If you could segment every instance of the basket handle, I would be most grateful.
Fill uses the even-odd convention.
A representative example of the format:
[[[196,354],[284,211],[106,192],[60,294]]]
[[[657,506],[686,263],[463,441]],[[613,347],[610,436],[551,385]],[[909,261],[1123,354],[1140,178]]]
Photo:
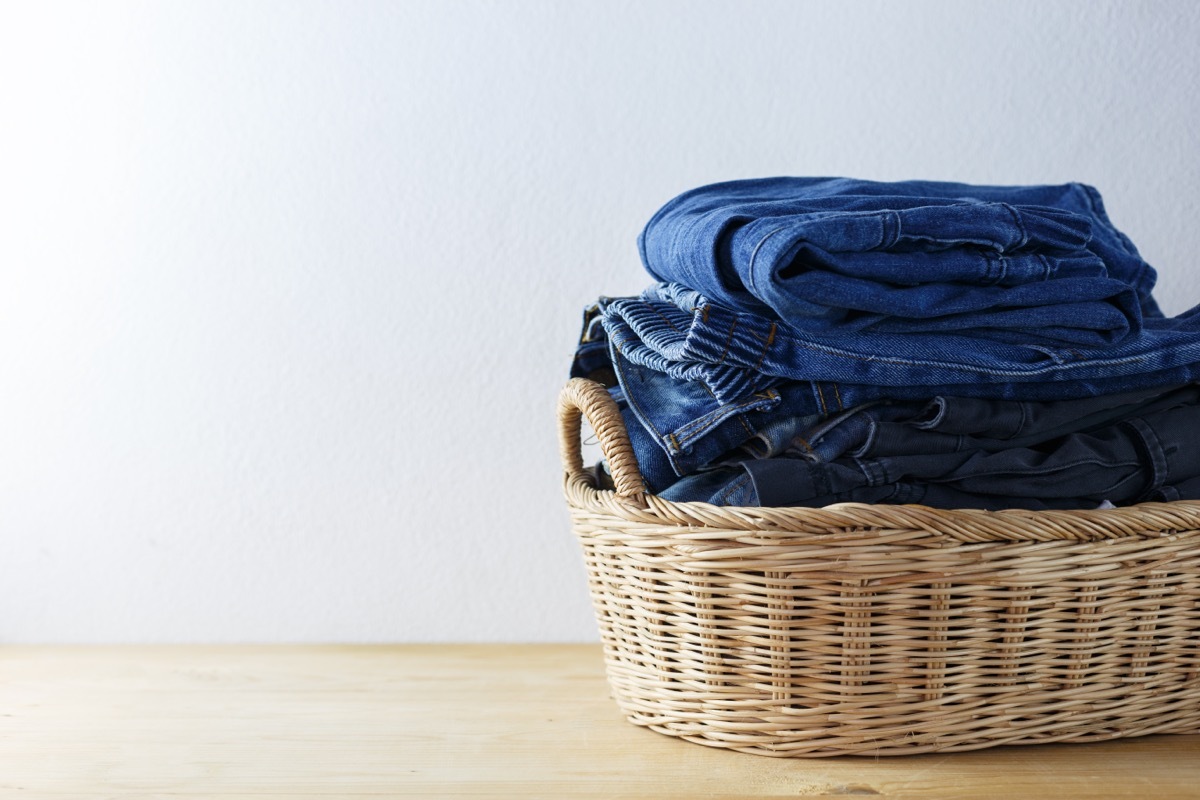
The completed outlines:
[[[616,403],[605,388],[598,383],[582,378],[572,378],[561,391],[558,404],[558,414],[560,426],[560,451],[564,468],[568,476],[591,483],[593,479],[584,471],[581,440],[581,418],[586,418],[595,432],[615,484],[617,496],[637,500],[642,498],[645,488],[621,414]]]

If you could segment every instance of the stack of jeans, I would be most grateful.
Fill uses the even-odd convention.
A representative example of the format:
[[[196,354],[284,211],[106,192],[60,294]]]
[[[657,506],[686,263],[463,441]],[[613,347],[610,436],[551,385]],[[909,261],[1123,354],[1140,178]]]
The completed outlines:
[[[920,181],[885,183],[829,178],[775,178],[708,185],[676,197],[654,215],[638,240],[643,262],[657,282],[637,297],[602,298],[588,309],[571,374],[604,381],[621,408],[648,490],[669,499],[731,505],[819,506],[847,501],[981,508],[1076,508],[1200,497],[1200,459],[1186,446],[1200,428],[1200,308],[1166,319],[1151,294],[1156,274],[1108,219],[1097,191],[1085,185],[999,187]]]

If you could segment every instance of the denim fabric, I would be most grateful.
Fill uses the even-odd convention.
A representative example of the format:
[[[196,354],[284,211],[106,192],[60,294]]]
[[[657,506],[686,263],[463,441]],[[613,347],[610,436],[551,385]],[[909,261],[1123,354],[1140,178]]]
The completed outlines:
[[[602,298],[599,302],[584,309],[583,315],[582,328],[570,371],[571,377],[583,377],[610,386],[616,385],[616,381],[609,353],[608,338],[602,324],[601,309],[609,298]]]
[[[677,284],[654,284],[638,297],[609,300],[603,307],[603,324],[612,343],[626,359],[681,380],[701,380],[718,402],[729,402],[788,380],[823,383],[843,394],[842,407],[851,407],[883,396],[907,398],[929,397],[940,392],[969,396],[1045,400],[1097,395],[1145,386],[1187,382],[1200,370],[1200,306],[1177,317],[1146,320],[1145,329],[1117,345],[1093,348],[1004,343],[960,334],[925,333],[887,334],[863,332],[842,336],[820,336],[798,331],[781,322],[716,305],[701,294]],[[813,388],[815,411],[833,406]]]
[[[817,348],[817,342],[750,314],[735,314],[710,303],[696,293],[677,286],[657,284],[638,298],[603,299],[587,311],[572,374],[598,379],[611,386],[619,382],[632,425],[627,426],[650,491],[660,491],[681,477],[747,453],[764,458],[786,451],[795,437],[821,420],[888,399],[915,401],[919,406],[938,394],[958,397],[949,413],[961,414],[969,397],[982,398],[978,413],[987,413],[986,399],[1051,400],[1101,396],[1179,383],[1200,376],[1200,338],[1197,334],[1195,309],[1176,319],[1152,321],[1155,330],[1144,330],[1135,342],[1101,351],[1072,350],[1074,361],[1028,358],[1028,353],[1046,354],[1046,348],[1029,350],[955,336],[957,347],[941,343],[940,361],[871,354],[863,345],[878,337],[856,334],[857,349]],[[776,345],[787,344],[779,353],[812,352],[815,357],[806,364],[817,375],[836,376],[843,369],[872,369],[874,377],[901,385],[876,386],[830,380],[790,381],[752,368],[777,363],[772,352]],[[996,351],[1014,357],[988,370],[986,359]],[[947,338],[909,334],[899,340]],[[1136,371],[1154,365],[1174,365],[1143,373]],[[954,377],[959,383],[921,383]],[[862,418],[847,423],[847,430],[867,422]],[[893,407],[888,413],[903,415],[907,407]],[[831,440],[848,435],[844,430],[831,435]]]
[[[684,284],[732,311],[745,311],[808,333],[893,333],[970,331],[974,336],[1008,341],[1090,346],[1113,344],[1140,330],[1142,319],[1162,316],[1150,294],[1156,274],[1106,216],[1098,191],[1086,185],[1003,187],[920,181],[885,183],[838,178],[774,178],[713,184],[686,192],[659,209],[638,239],[645,268],[660,281]]]
[[[732,464],[783,454],[826,463],[857,451],[860,458],[903,456],[904,425],[931,397],[958,397],[949,414],[990,414],[989,401],[1038,403],[1129,393],[1200,378],[1200,307],[1165,320],[1150,294],[1156,273],[1109,221],[1095,189],[1075,183],[1062,186],[986,187],[916,181],[894,184],[796,177],[717,184],[680,195],[656,214],[638,239],[650,273],[663,279],[639,297],[603,299],[587,311],[572,373],[602,380],[618,401],[650,492],[673,488],[679,478],[712,484],[730,498],[776,467],[733,466],[747,479],[734,493],[719,478]],[[949,428],[942,429],[937,451],[962,452],[963,442]]]
[[[996,400],[943,396],[924,401],[883,401],[862,406],[828,419],[797,433],[785,451],[789,456],[812,461],[830,461],[847,455],[856,458],[947,453],[976,449],[992,453],[1014,447],[1032,447],[1068,434],[1111,424],[1126,418],[1186,404],[1200,404],[1200,388],[1195,383],[1165,390],[1156,388],[1075,400],[1043,402]]]
[[[605,299],[594,308],[602,319],[608,357],[641,426],[630,429],[631,438],[652,440],[665,452],[670,471],[647,473],[649,489],[656,492],[678,478],[720,462],[732,448],[757,446],[763,456],[783,452],[789,438],[818,420],[885,399],[923,401],[937,395],[1003,400],[1046,401],[1093,397],[1178,384],[1200,377],[1200,316],[1195,309],[1177,318],[1148,320],[1144,330],[1117,347],[1094,349],[1010,345],[963,336],[932,334],[889,335],[860,333],[842,340],[805,335],[755,315],[729,311],[678,285],[657,284],[636,298]],[[589,336],[601,336],[593,321]],[[593,349],[590,358],[600,358],[600,349]],[[580,347],[599,347],[594,339]]]
[[[784,457],[750,461],[686,477],[659,494],[673,501],[700,501],[723,505],[800,506],[819,507],[839,502],[914,503],[940,507],[998,509],[1092,508],[1106,501],[1120,505],[1152,500],[1200,499],[1200,449],[1192,444],[1200,424],[1200,389],[1192,385],[1142,403],[1138,414],[1070,434],[993,451],[978,446],[950,452],[917,453],[922,432],[914,427],[904,454],[868,458],[846,457],[820,462]]]
[[[765,458],[784,453],[798,434],[816,424],[823,414],[809,411],[808,387],[790,382],[726,403],[720,403],[702,381],[679,381],[666,374],[628,360],[608,341],[604,328],[598,324],[609,299],[603,298],[585,311],[580,341],[571,370],[571,377],[586,377],[606,385],[621,411],[648,490],[654,493],[674,483],[681,476],[748,457]]]

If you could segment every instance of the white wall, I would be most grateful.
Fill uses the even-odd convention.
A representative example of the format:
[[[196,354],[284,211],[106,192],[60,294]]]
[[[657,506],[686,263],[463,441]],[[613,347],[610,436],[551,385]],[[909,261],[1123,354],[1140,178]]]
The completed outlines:
[[[597,295],[632,293],[645,286],[634,239],[649,214],[678,191],[715,180],[781,174],[1008,183],[1093,182],[1105,195],[1111,215],[1161,272],[1160,299],[1170,313],[1200,302],[1197,148],[1200,3],[1179,2],[429,2],[4,4],[0,17],[0,641],[273,641],[588,640],[595,636],[581,564],[561,502],[553,407],[573,350],[580,308]]]

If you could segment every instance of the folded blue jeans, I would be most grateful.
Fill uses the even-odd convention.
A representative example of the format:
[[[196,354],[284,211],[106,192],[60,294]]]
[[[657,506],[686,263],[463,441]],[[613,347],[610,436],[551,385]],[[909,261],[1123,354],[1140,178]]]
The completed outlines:
[[[1139,331],[1143,319],[1162,316],[1151,295],[1156,276],[1131,243],[1108,219],[1098,191],[1083,184],[1001,187],[927,181],[887,183],[840,178],[771,178],[720,183],[694,189],[671,200],[653,216],[638,239],[644,267],[659,281],[683,284],[732,311],[745,311],[811,333],[866,331],[892,333],[971,331],[971,335],[1003,341],[1095,346],[1115,343]]]
[[[601,314],[609,300],[604,298],[585,311],[583,331],[571,370],[571,377],[586,377],[606,385],[622,413],[624,422],[648,490],[654,493],[674,483],[680,476],[746,457],[767,458],[784,452],[798,433],[816,424],[827,412],[813,409],[808,386],[797,382],[776,382],[778,386],[722,403],[703,382],[682,380],[624,358],[607,337]]]
[[[884,399],[924,401],[935,395],[1037,401],[1068,400],[1185,383],[1200,377],[1200,308],[1174,318],[1146,319],[1143,330],[1118,345],[1101,348],[1070,348],[1012,344],[953,334],[856,334],[840,337],[801,333],[777,321],[720,307],[698,293],[675,284],[655,284],[637,298],[603,299],[590,309],[590,341],[580,345],[592,361],[602,361],[605,351],[638,425],[630,429],[630,437],[661,448],[671,471],[646,472],[649,490],[658,491],[681,477],[719,463],[731,449],[760,442],[762,451],[774,454],[785,450],[791,434],[821,418]],[[584,374],[578,356],[572,375]]]

